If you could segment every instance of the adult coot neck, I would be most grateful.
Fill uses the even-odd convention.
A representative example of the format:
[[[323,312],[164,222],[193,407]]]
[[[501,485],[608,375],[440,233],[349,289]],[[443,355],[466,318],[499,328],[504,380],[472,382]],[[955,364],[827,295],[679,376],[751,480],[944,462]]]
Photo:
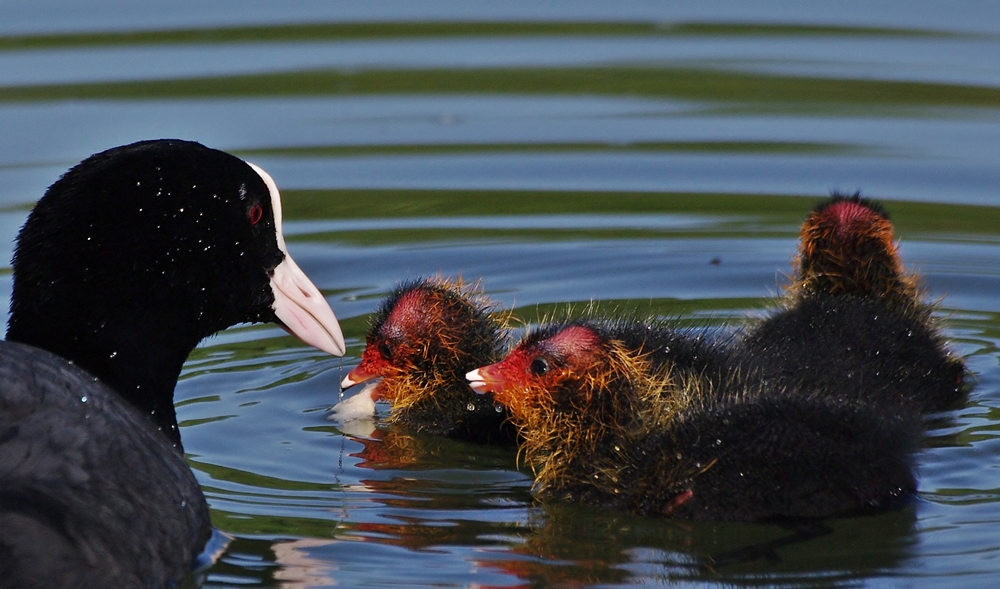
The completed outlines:
[[[57,313],[40,316],[33,310],[23,310],[14,305],[6,339],[35,346],[56,354],[78,365],[113,389],[141,413],[148,416],[179,451],[183,451],[173,403],[173,393],[184,361],[203,336],[181,322],[150,314],[146,317],[135,317],[130,314],[92,323],[78,323],[60,322]]]

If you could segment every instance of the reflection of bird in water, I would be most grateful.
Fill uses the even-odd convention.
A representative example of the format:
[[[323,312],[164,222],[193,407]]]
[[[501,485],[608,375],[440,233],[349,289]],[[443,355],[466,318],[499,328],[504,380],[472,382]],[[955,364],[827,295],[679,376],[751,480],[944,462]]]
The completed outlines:
[[[363,448],[360,452],[349,454],[353,457],[363,459],[355,466],[362,468],[377,470],[386,470],[432,468],[423,464],[432,464],[435,451],[435,443],[426,436],[418,437],[408,434],[404,431],[382,430],[375,430],[367,437],[352,437],[351,439],[361,444]]]
[[[472,393],[463,377],[472,368],[498,361],[507,333],[491,302],[477,289],[438,278],[411,281],[396,288],[381,304],[375,314],[367,336],[366,348],[358,366],[349,373],[341,385],[346,387],[380,377],[382,382],[366,392],[373,399],[383,398],[392,405],[389,422],[416,432],[443,435],[456,439],[479,442],[510,444],[514,442],[514,429],[507,421],[506,411],[485,397]]]
[[[814,585],[817,571],[835,574],[838,579],[863,579],[895,567],[908,558],[914,532],[915,512],[911,509],[897,510],[871,517],[842,518],[825,522],[790,522],[780,525],[751,525],[735,523],[698,522],[645,517],[614,510],[596,510],[588,506],[568,504],[548,504],[532,514],[525,527],[517,529],[518,540],[511,544],[509,551],[485,550],[477,565],[516,577],[522,582],[502,585],[520,587],[580,587],[632,585],[670,586],[686,582],[744,586],[750,574],[760,585]]]
[[[373,471],[370,476],[357,479],[364,489],[364,501],[378,503],[387,507],[393,515],[352,523],[344,535],[353,540],[403,547],[414,550],[425,550],[443,546],[481,546],[492,543],[480,538],[486,528],[495,533],[493,511],[521,510],[531,499],[525,475],[516,471],[516,459],[510,448],[469,443],[435,435],[411,434],[404,430],[377,430],[372,437],[351,439],[363,447],[349,456],[361,459],[355,466]]]
[[[524,457],[535,473],[535,495],[545,500],[566,500],[627,509],[636,513],[725,521],[760,521],[778,518],[814,518],[876,511],[900,505],[916,490],[910,457],[921,437],[917,418],[883,412],[818,391],[763,387],[736,367],[726,366],[725,351],[696,337],[682,337],[664,326],[649,322],[579,320],[544,327],[528,335],[503,361],[469,373],[473,387],[507,406],[522,438]]]
[[[905,271],[893,238],[893,226],[882,207],[856,195],[849,197],[836,195],[814,209],[803,224],[793,282],[777,309],[742,335],[738,347],[745,362],[773,385],[824,391],[844,398],[909,407],[921,412],[938,411],[954,407],[961,400],[965,371],[963,363],[951,354],[932,314],[934,307],[921,300],[918,277]]]
[[[278,566],[273,573],[273,580],[281,582],[282,589],[306,589],[316,587],[337,585],[336,578],[336,565],[327,559],[314,557],[310,554],[310,550],[331,546],[339,540],[308,538],[301,538],[296,540],[277,542],[272,545],[275,561]]]
[[[412,434],[406,430],[390,429],[379,429],[364,437],[351,436],[350,440],[361,445],[361,449],[349,455],[361,460],[354,465],[360,468],[384,471],[431,471],[441,469],[454,469],[476,471],[491,469],[510,470],[517,468],[515,457],[508,447],[502,446],[490,447],[453,440],[445,437],[422,434]]]

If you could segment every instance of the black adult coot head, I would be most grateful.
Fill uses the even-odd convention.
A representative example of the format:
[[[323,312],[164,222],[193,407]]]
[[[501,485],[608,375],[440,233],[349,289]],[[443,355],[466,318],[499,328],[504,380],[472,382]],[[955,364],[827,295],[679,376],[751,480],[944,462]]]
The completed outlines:
[[[71,360],[107,384],[160,426],[170,439],[179,444],[172,394],[183,362],[200,340],[234,324],[245,322],[279,322],[304,341],[332,354],[344,354],[341,330],[324,298],[289,256],[282,237],[280,196],[272,179],[264,171],[229,154],[185,141],[147,141],[109,150],[87,158],[52,185],[33,210],[18,237],[13,262],[14,277],[7,339],[39,347]]]
[[[339,356],[345,347],[338,323],[322,295],[289,257],[282,239],[280,197],[272,179],[262,170],[228,154],[186,141],[163,140],[142,142],[105,151],[84,160],[52,185],[35,207],[17,238],[13,263],[13,288],[7,341],[0,343],[0,587],[164,587],[186,574],[211,533],[205,499],[184,460],[172,402],[173,392],[183,361],[202,338],[239,322],[277,321],[307,343]]]

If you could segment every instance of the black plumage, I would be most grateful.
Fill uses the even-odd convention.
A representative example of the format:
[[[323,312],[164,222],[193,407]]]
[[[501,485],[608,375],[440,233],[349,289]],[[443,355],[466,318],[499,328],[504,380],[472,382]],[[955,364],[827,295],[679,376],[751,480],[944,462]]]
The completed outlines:
[[[13,285],[7,341],[0,342],[0,587],[169,587],[188,574],[212,532],[206,501],[184,458],[173,403],[173,392],[184,360],[201,339],[238,322],[282,321],[291,332],[332,353],[343,352],[343,342],[337,322],[321,294],[287,256],[280,230],[280,198],[269,175],[233,156],[190,142],[163,139],[118,147],[87,158],[53,184],[32,211],[17,238],[13,263]]]

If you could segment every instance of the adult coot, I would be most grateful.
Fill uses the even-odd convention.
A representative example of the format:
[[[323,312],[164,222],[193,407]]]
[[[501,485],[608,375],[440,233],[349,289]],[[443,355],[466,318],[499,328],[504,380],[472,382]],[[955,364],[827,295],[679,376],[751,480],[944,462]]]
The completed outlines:
[[[201,339],[240,322],[277,322],[308,343],[332,354],[342,355],[345,347],[338,323],[323,296],[288,256],[282,236],[280,198],[273,181],[265,172],[230,155],[187,141],[157,140],[118,147],[87,158],[52,185],[34,208],[17,238],[13,263],[13,283],[7,341],[0,343],[0,587],[166,587],[187,575],[211,533],[206,501],[184,459],[172,399],[183,361]]]

